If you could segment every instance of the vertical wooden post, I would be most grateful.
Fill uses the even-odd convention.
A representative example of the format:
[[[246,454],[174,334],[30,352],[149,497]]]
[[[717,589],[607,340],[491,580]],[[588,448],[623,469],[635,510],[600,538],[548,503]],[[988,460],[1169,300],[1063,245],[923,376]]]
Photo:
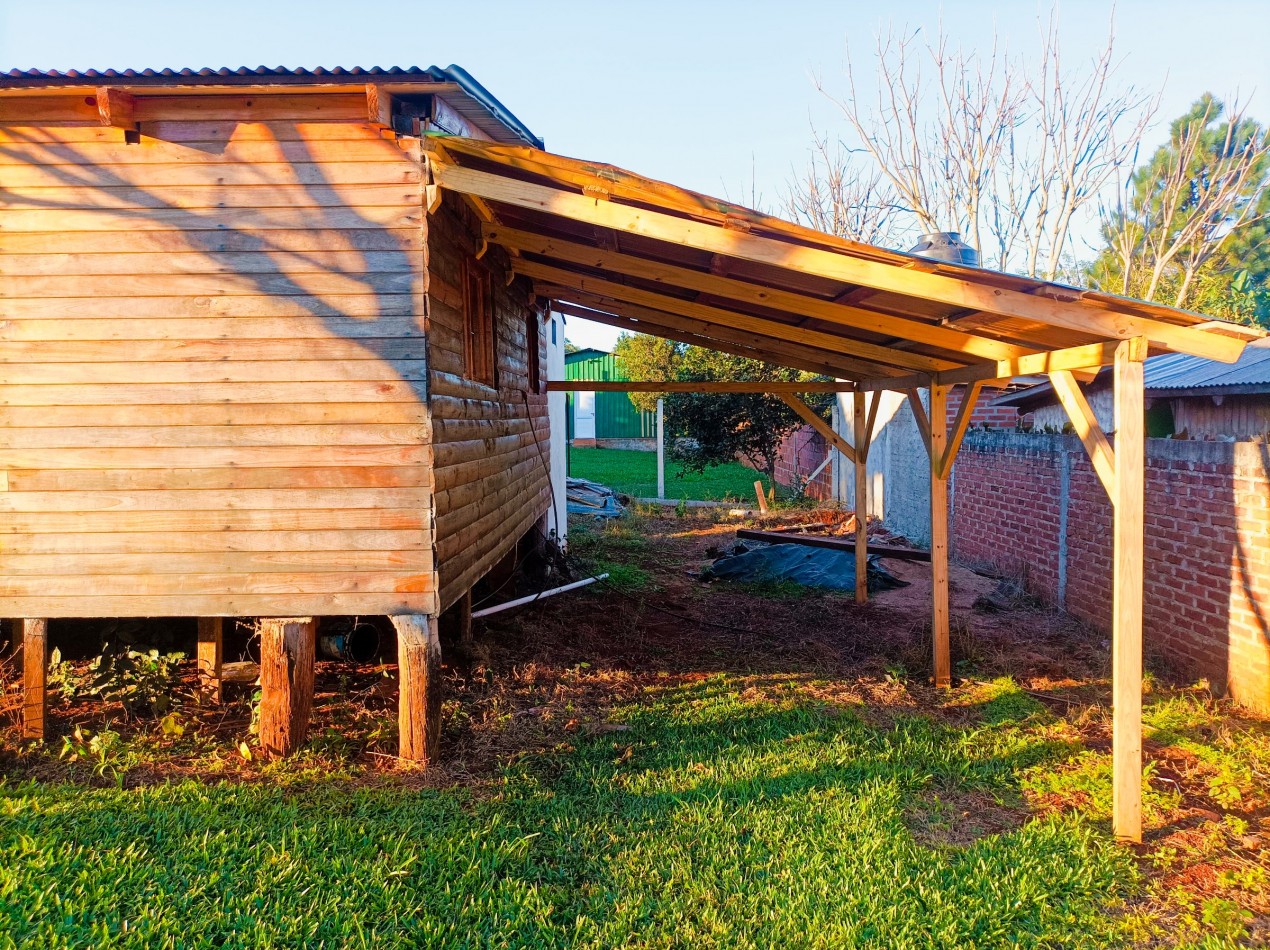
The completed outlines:
[[[22,647],[24,682],[23,717],[23,735],[25,739],[42,740],[46,737],[46,696],[48,648],[47,641],[47,619],[23,619],[22,624]]]
[[[857,604],[866,604],[868,599],[867,582],[867,542],[868,494],[867,457],[869,436],[866,423],[866,393],[857,390],[853,395],[853,424],[855,457],[854,466],[856,531],[855,560],[856,581],[855,597]]]
[[[220,703],[222,699],[221,671],[223,656],[223,619],[219,617],[198,617],[197,667],[201,683],[204,689],[212,695],[214,702]]]
[[[472,615],[473,603],[472,590],[470,587],[462,596],[459,602],[460,644],[465,653],[470,653],[473,646],[473,622]]]
[[[260,712],[260,737],[262,746],[268,754],[279,756],[290,754],[300,747],[306,738],[313,698],[316,625],[312,618],[262,618],[260,622],[261,638],[261,657],[260,678],[262,693]]]
[[[399,754],[401,758],[426,764],[435,760],[439,747],[442,693],[441,686],[441,652],[436,618],[422,615],[407,615],[391,617],[398,636],[398,657],[400,688],[399,711]]]
[[[658,399],[656,406],[657,475],[657,499],[666,499],[665,476],[665,453],[664,418],[664,399]]]
[[[1133,842],[1141,842],[1143,603],[1145,413],[1143,363],[1146,348],[1142,341],[1124,341],[1116,347],[1114,369],[1115,464],[1113,502],[1114,511],[1113,572],[1113,826],[1116,837]]]
[[[930,497],[932,585],[932,634],[934,679],[937,687],[949,687],[951,683],[951,671],[949,637],[948,514],[948,484],[943,462],[948,447],[947,397],[950,386],[934,385],[930,389],[930,403],[928,416],[930,433],[931,488]]]

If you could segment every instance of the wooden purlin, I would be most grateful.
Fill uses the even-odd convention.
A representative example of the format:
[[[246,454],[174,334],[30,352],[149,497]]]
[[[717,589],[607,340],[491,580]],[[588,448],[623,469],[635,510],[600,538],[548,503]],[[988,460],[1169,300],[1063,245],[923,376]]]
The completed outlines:
[[[593,247],[517,229],[486,225],[484,235],[491,243],[571,264],[586,266],[613,273],[656,281],[672,286],[788,312],[799,317],[812,317],[867,332],[914,340],[934,348],[962,354],[962,361],[971,362],[970,356],[994,361],[1024,356],[1034,350],[916,320],[908,319],[746,281],[692,270],[687,268]]]
[[[1116,339],[1145,335],[1155,347],[1230,362],[1238,358],[1245,341],[1186,326],[1077,302],[1056,300],[1009,288],[1010,279],[1003,277],[1002,287],[982,279],[984,271],[973,278],[939,271],[933,261],[931,270],[840,252],[833,241],[807,230],[805,244],[748,233],[745,227],[728,227],[728,220],[705,222],[583,195],[561,188],[534,184],[503,174],[478,171],[463,166],[438,162],[433,170],[442,186],[498,203],[562,217],[702,250],[780,267],[968,310],[982,310]],[[655,194],[645,196],[650,207],[658,207]]]
[[[892,368],[930,372],[956,368],[958,363],[901,351],[816,330],[812,330],[741,312],[708,305],[559,268],[523,260],[516,263],[516,272],[554,285],[664,311],[674,312],[759,336],[790,340],[874,364],[881,370]]]
[[[682,329],[671,328],[658,323],[651,323],[648,319],[624,314],[619,307],[608,307],[602,310],[561,301],[557,301],[552,308],[563,314],[589,320],[619,329],[639,333],[647,333],[677,342],[728,352],[747,358],[759,360],[770,360],[772,355],[741,344],[723,342]],[[779,361],[785,366],[827,376],[852,376],[840,367],[784,354]]]
[[[736,353],[735,346],[746,347],[757,359],[781,362],[789,366],[854,380],[864,377],[872,377],[878,368],[875,364],[858,361],[834,352],[783,341],[769,341],[751,334],[696,319],[552,285],[535,284],[539,295],[552,299],[571,301],[595,310],[605,311],[632,318],[645,324],[641,332],[650,332],[673,339],[681,339],[674,334],[686,332],[706,341],[700,345]]]

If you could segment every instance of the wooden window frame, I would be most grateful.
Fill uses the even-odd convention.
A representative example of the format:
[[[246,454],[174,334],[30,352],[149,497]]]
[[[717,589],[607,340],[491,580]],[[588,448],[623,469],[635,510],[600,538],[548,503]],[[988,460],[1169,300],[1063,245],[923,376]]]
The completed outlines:
[[[496,338],[491,273],[474,256],[464,258],[463,271],[464,322],[464,355],[465,377],[492,388],[496,388]]]

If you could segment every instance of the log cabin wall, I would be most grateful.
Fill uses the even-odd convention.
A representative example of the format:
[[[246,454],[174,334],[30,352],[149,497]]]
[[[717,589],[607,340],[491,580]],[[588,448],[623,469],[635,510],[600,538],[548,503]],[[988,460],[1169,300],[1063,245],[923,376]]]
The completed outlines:
[[[137,97],[133,116],[141,134],[103,125],[98,103],[79,94],[0,96],[0,615],[22,617],[434,613],[431,439],[426,387],[421,159],[417,140],[395,141],[368,122],[365,95],[286,94]]]
[[[479,222],[457,195],[446,193],[439,209],[429,219],[428,233],[430,382],[435,461],[437,559],[439,567],[441,608],[448,607],[497,563],[550,507],[548,397],[531,386],[530,360],[537,361],[537,380],[545,380],[545,338],[538,332],[533,353],[528,352],[530,322],[538,319],[520,282],[507,287],[508,262],[503,250],[491,248],[478,263]],[[495,374],[493,387],[473,379],[469,375],[465,288],[465,268],[485,270],[494,324]]]

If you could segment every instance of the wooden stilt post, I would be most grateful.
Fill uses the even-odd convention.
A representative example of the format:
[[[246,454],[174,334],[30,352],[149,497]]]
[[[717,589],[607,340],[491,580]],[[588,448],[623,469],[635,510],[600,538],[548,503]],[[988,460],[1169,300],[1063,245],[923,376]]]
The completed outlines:
[[[464,652],[470,654],[473,646],[473,621],[472,616],[473,602],[472,591],[470,587],[463,595],[459,602],[460,644]]]
[[[1141,842],[1143,609],[1144,491],[1145,422],[1143,360],[1145,356],[1145,341],[1125,341],[1116,348],[1114,367],[1115,464],[1113,502],[1114,511],[1113,646],[1113,733],[1114,833],[1122,840]]]
[[[202,687],[212,696],[214,703],[220,703],[222,699],[223,622],[221,617],[198,618],[197,666]]]
[[[24,682],[23,717],[23,735],[25,739],[42,740],[46,737],[46,694],[48,649],[47,640],[47,619],[23,619],[22,624],[22,647]]]
[[[930,402],[928,418],[930,437],[931,483],[930,501],[932,584],[932,632],[934,680],[937,687],[951,687],[951,671],[949,637],[948,512],[948,485],[944,462],[948,446],[947,398],[949,386],[935,385],[930,388]]]
[[[316,625],[312,618],[262,618],[260,622],[261,638],[261,657],[260,678],[262,693],[260,712],[260,741],[266,752],[276,756],[288,755],[298,749],[306,738],[313,699]]]
[[[399,754],[401,758],[426,764],[435,761],[439,746],[442,692],[441,687],[441,652],[436,618],[422,615],[391,617],[398,636],[398,658],[400,685],[399,716]]]
[[[855,561],[856,578],[855,599],[858,604],[866,604],[868,599],[867,580],[867,557],[868,484],[867,467],[868,435],[867,431],[866,396],[864,392],[857,391],[853,395],[853,439],[855,452],[854,467],[856,528]]]

